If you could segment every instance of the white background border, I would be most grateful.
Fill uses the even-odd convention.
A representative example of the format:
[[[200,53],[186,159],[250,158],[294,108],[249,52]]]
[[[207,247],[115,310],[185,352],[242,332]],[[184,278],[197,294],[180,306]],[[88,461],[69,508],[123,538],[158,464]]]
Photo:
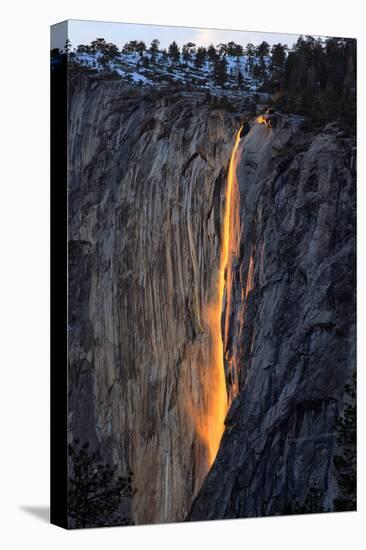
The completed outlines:
[[[245,2],[241,0],[219,1],[179,0],[167,2],[159,0],[139,0],[128,4],[119,0],[65,0],[58,2],[3,1],[0,61],[1,125],[0,236],[1,240],[0,301],[1,341],[0,430],[0,516],[1,520],[0,541],[2,548],[73,549],[116,548],[225,549],[230,547],[250,549],[356,549],[361,548],[362,524],[365,520],[364,491],[365,450],[364,425],[360,421],[359,438],[359,513],[332,514],[145,527],[119,528],[66,532],[24,509],[28,507],[45,509],[49,501],[49,25],[70,18],[195,26],[264,31],[358,37],[359,64],[358,218],[359,316],[359,396],[364,393],[365,348],[361,337],[365,332],[365,263],[364,259],[365,217],[365,142],[365,110],[360,98],[366,98],[365,71],[361,71],[361,64],[366,65],[365,43],[361,33],[365,31],[361,1],[322,0]],[[364,399],[358,397],[360,420],[364,417]]]

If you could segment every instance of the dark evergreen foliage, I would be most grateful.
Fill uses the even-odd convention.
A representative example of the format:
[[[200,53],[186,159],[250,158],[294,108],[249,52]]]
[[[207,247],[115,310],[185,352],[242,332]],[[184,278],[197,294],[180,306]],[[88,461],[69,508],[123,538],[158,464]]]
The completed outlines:
[[[250,70],[252,70],[254,61],[254,58],[256,54],[256,50],[255,46],[251,43],[248,43],[244,50],[244,54],[248,57],[248,63]]]
[[[309,36],[305,38],[300,37],[297,42],[288,54],[284,63],[282,49],[277,45],[272,48],[272,74],[262,86],[263,90],[271,92],[283,92],[280,102],[278,96],[276,107],[288,112],[296,113],[310,117],[315,122],[322,124],[332,121],[339,120],[347,123],[350,127],[354,128],[356,111],[356,41],[352,39],[329,38],[324,43]]]
[[[136,50],[139,54],[141,58],[146,50],[146,45],[143,41],[139,41],[136,46]]]
[[[213,77],[216,84],[221,87],[225,87],[225,84],[227,80],[227,62],[225,58],[225,57],[220,58],[220,57],[214,62],[213,67]]]
[[[230,56],[237,57],[239,57],[243,55],[243,51],[244,51],[242,46],[232,41],[228,43],[226,49],[226,54]]]
[[[334,501],[334,509],[337,511],[347,511],[356,510],[357,462],[356,446],[357,440],[357,419],[356,396],[356,373],[354,371],[351,382],[345,385],[346,403],[343,415],[337,420],[337,441],[339,449],[339,453],[334,458],[334,463],[339,489],[339,493],[337,497]]]
[[[198,68],[202,66],[206,58],[207,52],[205,48],[203,47],[199,47],[197,50],[195,60],[195,66]]]
[[[64,52],[67,56],[70,53],[72,45],[71,46],[71,42],[69,38],[67,38],[67,39],[64,46]]]
[[[324,507],[324,492],[315,484],[311,484],[307,492],[304,500],[302,505],[299,500],[289,501],[284,507],[280,515],[302,514],[317,513],[328,512],[329,510]]]
[[[196,51],[196,46],[194,43],[191,42],[185,43],[182,48],[182,56],[184,61],[186,62],[191,60],[194,55]]]
[[[207,50],[207,53],[208,57],[211,62],[215,62],[219,56],[214,45],[212,44],[210,44]]]
[[[155,63],[157,56],[158,52],[159,54],[159,49],[160,43],[158,39],[153,39],[150,46],[149,51],[151,55],[151,60],[154,64]]]
[[[180,51],[178,45],[174,40],[169,46],[168,51],[169,55],[174,62],[179,62],[180,58]]]
[[[192,42],[184,43],[181,53],[176,40],[171,43],[167,52],[160,49],[160,41],[154,38],[148,51],[143,41],[133,40],[125,44],[122,50],[122,54],[138,53],[141,60],[140,68],[148,71],[147,78],[158,81],[161,77],[164,82],[174,81],[173,72],[183,63],[187,75],[190,62],[194,62],[190,79],[190,85],[203,85],[203,78],[197,79],[194,71],[203,69],[206,60],[210,61],[211,79],[206,72],[207,79],[217,87],[244,90],[248,89],[247,75],[256,80],[255,85],[259,91],[271,94],[270,105],[277,110],[307,117],[309,127],[313,129],[322,127],[329,122],[340,121],[353,134],[355,130],[356,106],[356,40],[341,38],[316,39],[310,36],[300,36],[295,45],[289,50],[286,45],[279,43],[270,47],[266,40],[256,47],[250,43],[245,47],[232,41],[215,46],[211,44],[208,48],[198,47]],[[108,72],[112,67],[112,63],[121,55],[116,44],[107,43],[104,38],[97,38],[88,45],[80,45],[75,49],[78,54],[99,54],[95,61],[97,66],[104,67]],[[68,40],[61,52],[66,55],[70,63],[77,63],[75,53],[71,51],[71,45]],[[232,61],[234,56],[239,61],[243,53],[248,59],[248,70],[244,72],[239,63],[235,67]],[[172,62],[170,69],[162,66],[168,55]],[[230,75],[227,74],[227,65],[230,57]],[[78,64],[85,65],[82,59]],[[155,67],[158,74],[153,74]]]
[[[90,452],[88,443],[82,445],[76,440],[74,444],[68,446],[70,470],[68,484],[68,512],[72,527],[89,527],[131,524],[131,520],[121,512],[122,498],[131,497],[133,493],[132,486],[132,471],[126,477],[118,476],[116,471],[117,467],[103,463],[100,454],[96,451]]]

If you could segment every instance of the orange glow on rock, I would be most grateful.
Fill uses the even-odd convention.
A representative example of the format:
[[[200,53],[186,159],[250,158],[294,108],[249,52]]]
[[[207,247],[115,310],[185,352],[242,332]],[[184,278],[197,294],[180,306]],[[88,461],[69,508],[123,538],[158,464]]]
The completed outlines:
[[[259,124],[264,124],[269,128],[273,127],[271,125],[270,119],[264,115],[260,115],[256,118],[256,122]]]
[[[220,443],[224,429],[224,423],[228,408],[228,398],[225,375],[224,362],[224,346],[221,323],[223,308],[223,300],[226,286],[229,295],[231,286],[226,284],[226,274],[230,259],[230,252],[232,248],[232,233],[235,229],[233,210],[239,206],[233,201],[237,182],[236,176],[237,154],[242,126],[237,132],[229,164],[225,197],[225,205],[220,254],[216,294],[215,302],[207,305],[203,313],[203,321],[209,331],[211,339],[210,365],[210,378],[207,390],[207,409],[202,417],[196,420],[196,429],[200,439],[207,449],[209,468],[215,459]]]

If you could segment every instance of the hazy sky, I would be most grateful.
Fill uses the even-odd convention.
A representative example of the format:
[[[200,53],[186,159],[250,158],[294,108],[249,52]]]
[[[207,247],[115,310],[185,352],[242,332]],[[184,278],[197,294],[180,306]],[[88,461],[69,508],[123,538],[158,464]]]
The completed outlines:
[[[75,20],[70,20],[64,24],[53,25],[52,40],[52,47],[64,47],[66,26],[68,24],[68,35],[73,47],[82,44],[88,44],[97,37],[103,38],[108,42],[113,42],[120,48],[127,42],[131,40],[143,40],[148,46],[154,38],[159,39],[161,48],[167,48],[174,39],[180,45],[190,41],[198,45],[207,46],[212,43],[216,45],[222,42],[226,43],[232,41],[244,45],[251,42],[256,45],[265,40],[271,44],[280,42],[291,46],[297,39],[299,35],[295,34],[269,33],[246,31],[223,30],[198,28],[134,24]]]

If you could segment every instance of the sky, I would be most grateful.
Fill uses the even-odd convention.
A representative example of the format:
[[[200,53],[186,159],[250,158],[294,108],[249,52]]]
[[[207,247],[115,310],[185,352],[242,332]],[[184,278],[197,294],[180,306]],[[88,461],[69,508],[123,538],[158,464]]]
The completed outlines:
[[[232,41],[244,45],[250,42],[257,46],[264,40],[271,44],[280,42],[291,47],[298,39],[298,34],[269,33],[249,31],[225,30],[169,26],[149,25],[109,22],[72,20],[52,26],[51,41],[51,47],[63,48],[66,35],[66,24],[68,28],[68,35],[73,48],[80,44],[88,44],[96,38],[104,38],[107,42],[111,42],[122,48],[125,43],[131,40],[143,40],[148,46],[154,38],[159,39],[161,48],[167,48],[174,39],[180,47],[185,43],[190,41],[199,46],[207,46],[212,43],[215,45]]]

